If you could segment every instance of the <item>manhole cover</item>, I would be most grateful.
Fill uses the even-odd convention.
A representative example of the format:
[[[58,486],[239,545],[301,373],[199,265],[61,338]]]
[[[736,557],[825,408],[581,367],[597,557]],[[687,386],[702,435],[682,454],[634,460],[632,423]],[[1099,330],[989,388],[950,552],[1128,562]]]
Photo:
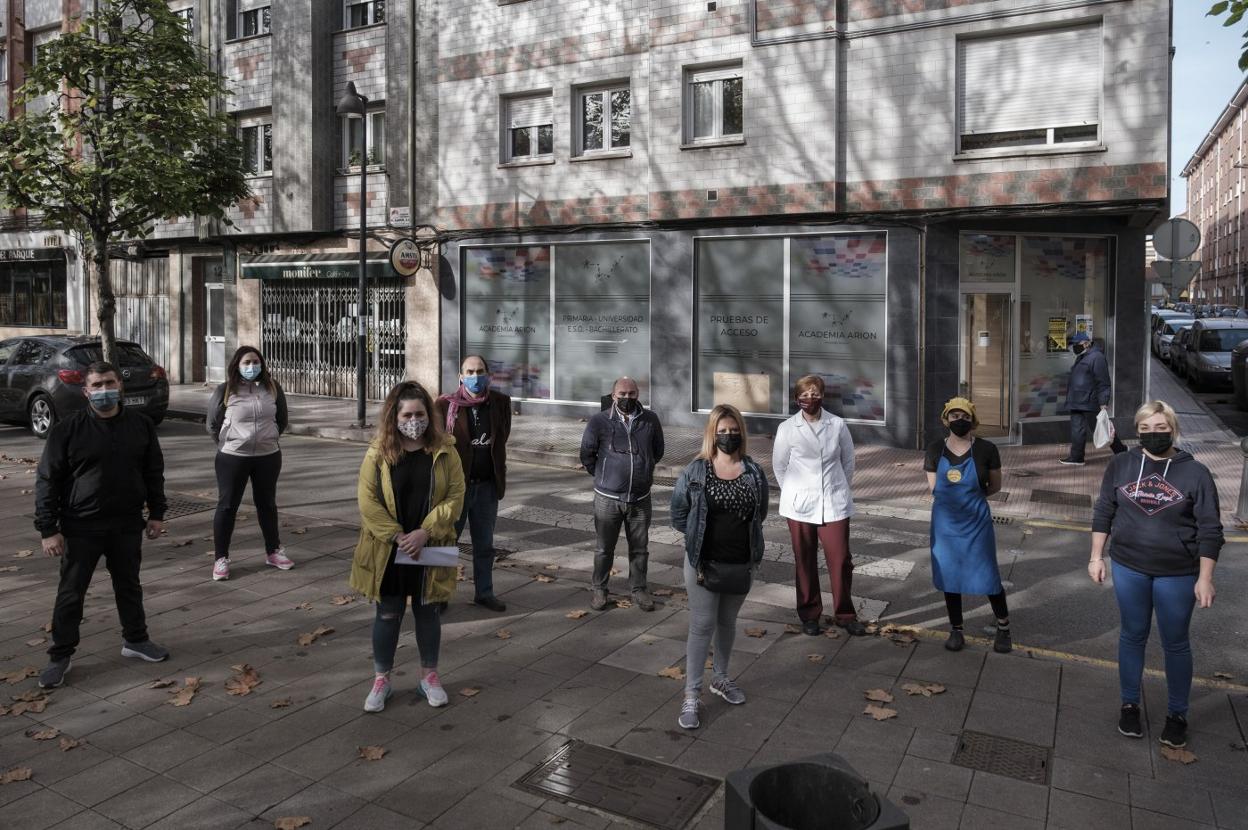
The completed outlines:
[[[515,782],[514,787],[543,797],[581,804],[656,827],[680,830],[694,817],[719,786],[719,780],[577,740],[571,740],[535,769]]]
[[[1034,489],[1031,494],[1030,501],[1070,507],[1091,507],[1091,496],[1086,493],[1077,493],[1062,491]]]
[[[193,498],[167,494],[167,507],[164,517],[165,521],[205,511],[215,508],[216,503],[209,501]]]
[[[964,731],[960,737],[959,744],[951,762],[956,765],[1000,775],[1028,782],[1047,785],[1049,777],[1049,748],[978,732]]]

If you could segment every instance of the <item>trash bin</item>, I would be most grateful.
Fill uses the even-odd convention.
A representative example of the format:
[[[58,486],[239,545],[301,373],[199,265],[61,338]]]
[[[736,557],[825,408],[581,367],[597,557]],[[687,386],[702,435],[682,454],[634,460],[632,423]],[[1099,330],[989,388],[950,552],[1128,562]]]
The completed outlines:
[[[725,813],[724,830],[909,830],[909,821],[905,814],[888,800],[872,793],[868,784],[846,761],[836,754],[828,753],[771,766],[740,770],[729,775],[726,780]]]

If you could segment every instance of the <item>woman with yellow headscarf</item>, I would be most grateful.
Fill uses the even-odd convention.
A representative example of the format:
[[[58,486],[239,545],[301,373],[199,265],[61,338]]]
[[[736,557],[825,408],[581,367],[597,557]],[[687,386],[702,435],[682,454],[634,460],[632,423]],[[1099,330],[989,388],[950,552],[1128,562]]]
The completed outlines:
[[[1003,654],[1012,651],[1012,645],[1007,604],[997,562],[995,535],[988,498],[1001,489],[1002,476],[1000,455],[995,443],[975,438],[974,431],[978,424],[973,402],[963,397],[954,397],[945,404],[940,418],[950,434],[928,446],[924,467],[933,496],[930,538],[934,587],[944,593],[951,631],[945,647],[953,652],[964,648],[962,594],[987,595],[997,622],[994,650]]]

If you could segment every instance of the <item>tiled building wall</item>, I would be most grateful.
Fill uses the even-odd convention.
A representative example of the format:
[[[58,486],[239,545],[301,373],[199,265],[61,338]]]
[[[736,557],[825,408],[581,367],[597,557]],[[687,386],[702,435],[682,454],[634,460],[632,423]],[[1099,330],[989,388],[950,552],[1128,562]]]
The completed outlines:
[[[226,215],[233,224],[224,229],[225,235],[234,236],[256,234],[266,234],[274,232],[273,197],[274,180],[272,176],[251,177],[248,181],[252,193],[229,210]]]
[[[354,81],[358,93],[376,102],[384,101],[386,96],[386,49],[387,23],[339,32],[333,35],[333,99],[336,103],[342,96],[348,81]]]
[[[339,230],[354,231],[359,228],[360,178],[358,171],[353,174],[339,175],[335,178],[334,193],[334,227]],[[386,226],[387,218],[387,176],[383,171],[368,173],[368,213],[367,220],[370,227]]]
[[[227,80],[227,87],[232,93],[226,100],[226,107],[229,112],[244,112],[271,108],[273,90],[272,35],[260,35],[224,43],[222,50],[222,72]]]

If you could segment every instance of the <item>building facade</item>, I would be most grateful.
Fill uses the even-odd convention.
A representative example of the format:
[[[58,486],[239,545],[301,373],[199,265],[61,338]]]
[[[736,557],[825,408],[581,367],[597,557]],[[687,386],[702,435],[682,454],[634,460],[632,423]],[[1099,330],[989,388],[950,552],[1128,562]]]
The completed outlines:
[[[1062,408],[1070,335],[1085,330],[1104,345],[1114,372],[1116,413],[1128,420],[1144,388],[1145,231],[1168,213],[1169,5],[1168,0],[695,0],[489,0],[468,3],[443,0],[169,0],[233,90],[225,101],[249,150],[252,196],[234,209],[228,227],[192,218],[166,224],[134,254],[134,271],[165,269],[170,376],[179,381],[212,380],[237,342],[261,346],[289,391],[349,396],[354,392],[355,263],[361,200],[369,223],[372,395],[402,375],[453,388],[462,355],[482,352],[523,413],[582,417],[595,409],[615,376],[631,375],[668,422],[698,426],[715,403],[735,402],[763,432],[794,411],[791,384],[809,371],[826,377],[829,408],[849,419],[857,440],[916,447],[938,431],[939,406],[955,393],[975,398],[985,434],[1004,440],[1057,441],[1066,430]],[[384,261],[387,241],[419,230],[440,240],[439,267],[400,280]],[[371,101],[367,119],[346,123],[333,109],[349,80]],[[62,6],[62,0],[0,0],[9,4]],[[360,200],[360,164],[368,178],[368,199]]]
[[[1245,151],[1248,147],[1244,108],[1248,101],[1248,81],[1241,85],[1183,169],[1182,174],[1187,180],[1187,218],[1198,226],[1201,233],[1201,246],[1191,259],[1201,261],[1200,273],[1189,283],[1188,294],[1192,299],[1204,303],[1248,306],[1248,227],[1244,226],[1248,204],[1245,200]]]

